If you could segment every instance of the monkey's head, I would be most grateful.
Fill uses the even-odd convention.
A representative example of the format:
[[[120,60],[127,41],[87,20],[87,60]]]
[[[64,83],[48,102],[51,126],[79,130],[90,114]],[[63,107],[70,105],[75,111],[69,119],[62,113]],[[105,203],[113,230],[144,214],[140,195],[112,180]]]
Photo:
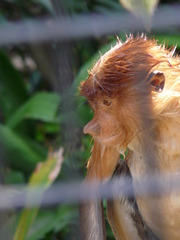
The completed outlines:
[[[102,56],[94,66],[90,72],[87,80],[81,83],[81,94],[87,98],[94,113],[94,117],[84,128],[84,134],[91,134],[91,135],[105,145],[115,147],[123,152],[140,129],[141,126],[139,113],[142,111],[142,104],[149,106],[153,94],[158,94],[163,91],[165,80],[164,73],[159,70],[160,62],[159,58],[162,54],[158,53],[158,58],[154,56],[153,52],[157,54],[158,48],[155,41],[148,40],[144,37],[136,37],[138,38],[129,37],[124,44],[118,42],[115,47],[114,47]]]

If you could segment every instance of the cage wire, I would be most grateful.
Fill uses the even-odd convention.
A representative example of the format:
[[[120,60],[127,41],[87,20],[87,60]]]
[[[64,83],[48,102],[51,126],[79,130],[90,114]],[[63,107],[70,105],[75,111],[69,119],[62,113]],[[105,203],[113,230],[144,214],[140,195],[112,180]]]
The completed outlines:
[[[73,105],[72,96],[66,93],[72,83],[73,75],[73,53],[72,51],[73,41],[92,38],[99,38],[111,34],[116,34],[120,32],[128,33],[129,32],[140,32],[144,29],[141,22],[129,13],[117,14],[111,14],[104,16],[99,14],[87,15],[68,16],[63,6],[62,1],[52,1],[56,15],[42,19],[5,23],[1,23],[0,30],[0,46],[16,45],[21,44],[33,44],[36,58],[38,63],[38,57],[44,58],[43,52],[44,48],[48,51],[49,47],[52,50],[48,58],[44,60],[45,72],[53,84],[54,92],[63,93],[63,111],[73,112]],[[83,201],[93,200],[110,199],[117,197],[116,193],[132,197],[134,194],[132,185],[129,184],[128,178],[121,177],[105,183],[97,182],[87,182],[82,185],[82,181],[57,182],[42,194],[41,201],[37,196],[39,191],[41,191],[41,186],[27,187],[22,185],[0,186],[0,211],[11,210],[12,208],[35,207],[41,203],[41,207],[56,206],[60,204],[79,203]],[[150,172],[138,182],[137,195],[154,196],[168,194],[167,185],[168,179],[171,179],[173,192],[180,191],[180,177],[168,175],[159,176],[154,175]],[[153,17],[152,22],[151,33],[158,31],[170,31],[180,27],[180,5],[175,6],[160,7]],[[147,162],[149,161],[153,167],[157,164],[156,157],[156,150],[152,143],[158,137],[153,135],[150,131],[144,138],[144,152],[146,152]],[[73,135],[72,128],[74,129],[77,123],[72,114],[64,128],[66,133],[63,137],[69,147],[73,145],[78,146],[78,131]],[[146,118],[151,110],[144,105],[141,106],[143,128],[150,129],[149,125],[154,123],[150,122]],[[26,201],[27,191],[31,196],[30,201]],[[77,180],[80,176],[79,173],[74,173]],[[67,137],[71,134],[71,138]],[[156,211],[161,211],[157,208]],[[1,156],[1,162],[3,161]]]
[[[123,13],[119,14],[115,13],[110,14],[110,13],[106,16],[97,13],[95,14],[80,14],[76,16],[61,15],[56,17],[48,17],[43,19],[37,20],[32,20],[7,23],[1,24],[1,28],[0,45],[5,46],[9,44],[36,43],[40,42],[56,40],[64,41],[85,39],[90,38],[99,38],[109,34],[116,34],[120,32],[128,33],[131,32],[139,32],[146,31],[142,23],[139,19],[128,13]],[[154,15],[152,19],[151,33],[158,31],[163,32],[166,30],[173,29],[179,26],[179,15],[180,5],[173,6],[159,7],[158,11]],[[168,21],[164,20],[168,18]]]
[[[1,198],[0,207],[1,210],[15,208],[32,207],[36,207],[41,201],[41,206],[50,206],[67,203],[77,203],[83,201],[100,199],[104,198],[109,199],[116,197],[116,192],[118,196],[124,195],[124,194],[128,197],[134,197],[133,186],[129,182],[130,178],[126,177],[121,177],[120,179],[116,178],[106,183],[104,183],[97,181],[87,182],[82,185],[82,181],[64,182],[58,182],[56,183],[43,193],[43,195],[40,200],[37,193],[41,192],[41,186],[28,187],[21,185],[0,186],[0,194]],[[172,183],[172,192],[176,193],[180,191],[180,184],[179,186],[180,177],[172,175],[165,175],[159,176],[151,174],[144,177],[138,183],[137,196],[152,196],[165,195],[169,194],[169,190],[167,188],[167,184],[170,179]],[[27,192],[31,194],[31,199],[27,204],[26,200]],[[161,188],[158,187],[161,186]]]

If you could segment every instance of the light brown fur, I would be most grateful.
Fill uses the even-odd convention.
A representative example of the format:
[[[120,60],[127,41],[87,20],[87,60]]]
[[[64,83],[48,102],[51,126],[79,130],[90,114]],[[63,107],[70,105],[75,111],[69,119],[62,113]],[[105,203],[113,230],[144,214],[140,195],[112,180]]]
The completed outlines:
[[[137,190],[136,181],[147,174],[167,174],[172,173],[180,176],[180,62],[179,57],[174,57],[174,49],[168,50],[163,46],[158,46],[155,40],[147,40],[145,36],[133,38],[132,36],[127,39],[125,43],[120,42],[99,59],[90,72],[88,79],[81,84],[81,94],[87,97],[94,111],[94,119],[84,127],[84,132],[92,135],[96,141],[102,145],[100,152],[96,152],[96,156],[101,156],[102,149],[108,147],[123,154],[127,147],[132,153],[128,163],[133,180],[135,195]],[[149,197],[144,197],[136,196],[139,209],[142,216],[151,229],[163,240],[176,240],[180,239],[180,194],[176,194],[172,192],[169,196]],[[101,180],[111,177],[117,158],[114,158],[112,153],[112,157],[100,161],[104,162],[103,175],[99,174]],[[165,85],[162,91],[154,91],[158,86],[149,80],[153,72],[155,81],[162,81],[156,72],[160,73],[165,79]],[[89,163],[88,175],[92,175],[91,169],[99,168],[97,157],[95,162],[92,157]],[[117,215],[113,221],[111,216],[110,222],[118,226]],[[171,193],[171,182],[167,182],[167,187]],[[147,151],[147,143],[149,141],[150,151]],[[149,156],[154,154],[154,158],[149,161]]]

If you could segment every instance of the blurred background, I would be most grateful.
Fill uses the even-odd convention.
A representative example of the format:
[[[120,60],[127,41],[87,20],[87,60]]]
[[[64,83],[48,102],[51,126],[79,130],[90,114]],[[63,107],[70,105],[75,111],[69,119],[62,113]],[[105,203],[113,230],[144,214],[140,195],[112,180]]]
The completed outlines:
[[[177,45],[177,54],[180,47],[180,1],[176,0],[87,0],[31,0],[27,1],[19,0],[0,0],[0,152],[0,239],[31,240],[75,240],[79,238],[78,204],[58,203],[58,198],[54,203],[52,193],[52,202],[44,207],[37,202],[36,207],[26,208],[22,201],[18,201],[22,189],[34,186],[41,186],[39,198],[50,185],[60,183],[72,183],[77,180],[82,180],[86,173],[86,163],[89,156],[92,144],[90,137],[83,135],[82,128],[92,118],[92,113],[85,99],[79,96],[78,91],[79,83],[87,78],[87,71],[100,56],[99,50],[102,54],[115,44],[117,36],[124,41],[130,33],[135,34],[144,32],[147,36],[157,39],[158,43],[171,47]],[[114,239],[110,229],[107,223],[107,240]],[[25,202],[31,201],[31,196],[27,195]],[[61,152],[56,152],[63,147],[63,157]]]

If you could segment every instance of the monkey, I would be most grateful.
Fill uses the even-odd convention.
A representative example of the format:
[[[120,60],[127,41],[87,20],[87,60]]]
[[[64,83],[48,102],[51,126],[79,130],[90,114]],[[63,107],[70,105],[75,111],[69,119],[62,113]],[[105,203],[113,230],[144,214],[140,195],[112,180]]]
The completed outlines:
[[[123,44],[119,39],[116,45],[103,55],[100,58],[89,72],[88,78],[80,84],[80,93],[87,98],[94,113],[94,117],[84,128],[84,133],[92,136],[95,144],[87,168],[87,176],[91,176],[102,181],[106,181],[111,178],[118,163],[118,154],[124,155],[127,148],[129,155],[125,160],[131,174],[134,193],[139,213],[145,223],[160,240],[175,240],[180,239],[180,194],[171,190],[171,181],[168,177],[167,188],[169,193],[156,196],[138,196],[138,186],[137,182],[149,174],[157,177],[163,175],[173,175],[180,176],[180,108],[180,59],[175,54],[175,48],[168,49],[163,45],[158,45],[156,39],[148,39],[144,35],[135,37],[130,35]],[[107,212],[108,220],[111,226],[116,239],[121,239],[122,231],[119,230],[124,221],[121,210],[122,202],[115,199],[109,202]],[[126,239],[140,239],[130,235],[133,227],[131,220],[128,226],[125,230]],[[109,157],[103,159],[104,153],[109,148]],[[97,143],[100,148],[95,148]],[[98,155],[101,163],[99,166]]]

